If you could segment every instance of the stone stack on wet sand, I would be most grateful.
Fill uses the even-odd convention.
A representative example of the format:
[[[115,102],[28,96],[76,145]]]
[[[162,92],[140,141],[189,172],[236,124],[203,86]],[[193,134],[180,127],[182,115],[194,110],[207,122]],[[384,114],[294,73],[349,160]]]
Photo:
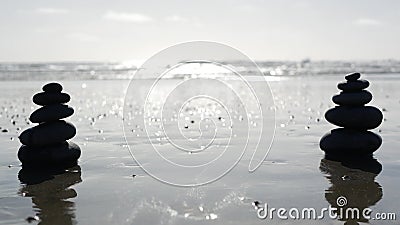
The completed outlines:
[[[67,141],[75,136],[76,132],[76,128],[70,123],[62,120],[70,116],[74,113],[74,109],[66,105],[70,100],[70,96],[66,93],[62,93],[63,87],[57,83],[49,83],[43,86],[43,92],[38,93],[33,96],[33,102],[38,105],[43,106],[31,114],[29,120],[33,123],[39,124],[22,132],[19,137],[20,141],[23,145],[19,148],[18,157],[24,168],[66,168],[77,165],[77,161],[81,153],[79,146],[72,142]]]
[[[333,102],[339,106],[330,109],[324,114],[327,121],[342,128],[332,130],[323,137],[320,141],[320,148],[325,152],[327,156],[343,158],[343,157],[350,158],[370,157],[382,144],[382,140],[380,136],[368,130],[378,127],[381,123],[383,118],[383,114],[378,108],[371,106],[364,106],[372,100],[372,95],[369,91],[365,90],[369,86],[369,82],[365,80],[360,80],[360,73],[353,73],[345,76],[346,82],[341,82],[336,86],[342,91],[332,98]]]

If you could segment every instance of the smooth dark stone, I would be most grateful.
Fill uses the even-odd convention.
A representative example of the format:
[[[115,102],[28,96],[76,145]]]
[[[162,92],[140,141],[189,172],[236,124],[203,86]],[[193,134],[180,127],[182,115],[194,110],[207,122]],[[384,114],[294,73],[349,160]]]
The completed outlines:
[[[329,155],[348,155],[350,158],[355,155],[370,155],[380,147],[382,143],[382,140],[380,136],[372,132],[368,131],[361,131],[342,128],[331,130],[331,131],[322,137],[320,141],[320,148],[324,151]]]
[[[354,81],[358,80],[361,76],[361,74],[359,73],[351,73],[345,76],[346,81],[347,80],[350,81]]]
[[[22,162],[23,168],[28,167],[69,167],[77,165],[77,161],[81,154],[81,150],[79,146],[72,142],[65,142],[67,141],[54,145],[43,147],[30,147],[25,145],[21,146],[18,152],[18,159]]]
[[[71,116],[74,112],[73,108],[70,107],[66,105],[58,104],[53,104],[55,105],[50,105],[44,106],[34,111],[30,116],[30,121],[34,123],[38,123],[45,122],[54,121],[65,118]]]
[[[357,81],[352,81],[342,82],[337,85],[337,86],[340,90],[347,91],[351,91],[349,92],[355,91],[359,91],[368,87],[369,86],[369,82],[365,80],[355,80]]]
[[[33,102],[38,105],[44,106],[45,105],[59,104],[66,103],[70,101],[70,96],[66,93],[53,93],[45,92],[41,92],[36,94],[33,96]]]
[[[353,107],[343,106],[337,106],[337,107],[330,109],[325,113],[325,117],[327,121],[335,125],[342,127],[356,129],[373,129],[377,127],[381,124],[383,117],[382,112],[378,109],[372,106]]]
[[[35,196],[39,193],[46,195],[45,190],[54,190],[58,192],[62,190],[69,190],[70,186],[81,182],[81,169],[79,165],[77,165],[70,167],[41,167],[33,168],[24,166],[18,173],[18,178],[22,184],[28,184],[22,188],[27,191],[23,192],[31,196]],[[51,181],[44,183],[38,190],[37,186],[33,186],[31,185],[35,184],[40,184],[45,181]],[[33,190],[32,187],[34,188],[34,192],[32,194],[31,190]]]
[[[340,162],[342,166],[352,169],[357,169],[366,172],[372,173],[377,175],[378,174],[382,171],[382,166],[375,158],[374,159],[372,154],[362,155],[353,155],[345,154],[341,155],[340,153],[337,153],[333,154],[325,154],[325,156],[323,160],[321,160],[321,166],[324,160],[326,160]]]
[[[61,84],[57,83],[49,83],[45,85],[42,88],[43,91],[45,92],[49,92],[54,93],[61,92],[63,90],[63,86],[62,88]]]
[[[368,103],[372,100],[372,94],[369,92],[365,90],[363,90],[359,92],[342,92],[337,95],[335,95],[332,97],[332,101],[337,104],[339,105],[354,106],[360,106],[364,105]]]
[[[22,132],[19,137],[21,143],[28,146],[42,146],[51,145],[63,142],[70,139],[75,136],[76,132],[76,128],[70,123],[61,120],[52,122],[43,123],[36,126],[28,129]]]

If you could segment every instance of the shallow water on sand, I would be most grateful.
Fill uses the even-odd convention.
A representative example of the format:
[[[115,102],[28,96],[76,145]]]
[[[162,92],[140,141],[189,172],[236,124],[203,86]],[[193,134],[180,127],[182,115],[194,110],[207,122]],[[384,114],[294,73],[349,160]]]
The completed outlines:
[[[333,105],[330,99],[337,91],[336,84],[344,78],[340,76],[306,77],[287,77],[269,82],[275,98],[277,127],[273,145],[267,158],[255,173],[247,173],[248,161],[242,161],[230,173],[214,183],[194,188],[181,188],[164,184],[147,175],[135,162],[130,155],[123,136],[122,120],[124,93],[129,81],[63,81],[64,90],[72,96],[70,104],[76,112],[69,120],[77,127],[78,133],[73,140],[82,150],[79,166],[38,184],[29,184],[35,176],[23,173],[16,155],[19,147],[18,134],[33,124],[27,124],[27,117],[36,107],[31,101],[31,97],[46,82],[36,81],[0,81],[0,132],[0,162],[0,224],[27,224],[27,220],[41,224],[235,224],[343,224],[343,221],[326,218],[322,220],[281,220],[277,218],[262,220],[257,218],[254,202],[267,203],[269,207],[302,208],[313,207],[318,210],[335,203],[337,196],[346,196],[350,204],[359,207],[369,207],[375,212],[397,212],[400,198],[398,191],[399,183],[400,160],[398,151],[400,126],[399,122],[400,94],[398,90],[400,79],[398,75],[365,75],[371,84],[369,89],[375,98],[371,104],[383,109],[385,121],[375,131],[383,137],[383,145],[374,155],[383,166],[382,172],[376,177],[370,173],[349,169],[330,161],[323,160],[324,155],[318,146],[319,139],[334,126],[327,123],[323,116],[324,112]],[[150,148],[144,137],[138,137],[137,148]],[[393,223],[395,221],[383,221],[369,220],[371,224]]]

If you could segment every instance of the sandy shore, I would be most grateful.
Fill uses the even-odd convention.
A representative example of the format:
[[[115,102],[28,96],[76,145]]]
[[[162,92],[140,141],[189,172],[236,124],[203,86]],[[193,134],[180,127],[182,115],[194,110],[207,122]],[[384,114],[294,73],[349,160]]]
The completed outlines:
[[[323,117],[324,112],[333,105],[330,99],[333,94],[337,92],[336,83],[343,80],[343,76],[295,77],[285,77],[269,82],[274,95],[277,112],[275,140],[267,159],[255,173],[248,174],[246,161],[241,162],[231,173],[210,185],[194,188],[179,188],[162,184],[152,178],[139,168],[130,155],[123,137],[122,122],[124,91],[128,84],[128,80],[106,81],[62,81],[65,90],[72,96],[70,105],[75,108],[75,115],[69,119],[77,126],[78,135],[72,140],[81,146],[82,156],[79,162],[80,169],[58,176],[53,180],[34,185],[21,184],[18,175],[21,168],[16,154],[20,144],[17,137],[22,130],[32,125],[27,123],[28,116],[36,108],[31,101],[32,94],[37,92],[45,82],[39,81],[0,81],[0,141],[1,145],[0,158],[0,224],[26,224],[26,218],[37,215],[43,224],[134,224],[252,224],[290,224],[294,221],[270,220],[260,221],[252,204],[256,201],[275,207],[314,207],[318,209],[330,205],[329,193],[353,195],[353,189],[362,189],[367,197],[358,199],[376,212],[395,212],[400,198],[398,191],[400,179],[397,175],[400,168],[398,151],[400,126],[399,122],[400,94],[398,90],[400,79],[397,75],[365,75],[371,83],[370,90],[374,97],[372,104],[383,110],[385,120],[381,126],[375,130],[383,137],[383,144],[375,156],[383,166],[383,171],[376,177],[371,178],[370,174],[348,170],[339,165],[323,161],[323,152],[319,150],[318,143],[323,134],[333,128]],[[301,224],[343,224],[342,221],[328,219],[320,221],[295,221]],[[144,137],[138,137],[137,148],[150,148]],[[376,221],[370,220],[371,224],[393,223],[393,221]],[[337,179],[345,175],[350,176],[349,181]],[[361,186],[357,179],[367,182]]]

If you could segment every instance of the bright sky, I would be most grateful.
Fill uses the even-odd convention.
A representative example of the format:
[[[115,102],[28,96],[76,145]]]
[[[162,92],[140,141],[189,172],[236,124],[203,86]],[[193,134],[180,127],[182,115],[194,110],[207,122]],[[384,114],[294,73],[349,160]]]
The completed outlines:
[[[136,60],[145,59],[165,48],[178,43],[194,40],[208,40],[220,42],[235,47],[255,60],[298,60],[308,57],[312,59],[345,60],[400,59],[400,1],[344,0],[279,0],[274,1],[258,0],[204,0],[198,1],[178,0],[161,1],[147,0],[143,1],[135,0],[37,0],[33,1],[11,0],[1,0],[0,5],[0,61],[70,61]]]

